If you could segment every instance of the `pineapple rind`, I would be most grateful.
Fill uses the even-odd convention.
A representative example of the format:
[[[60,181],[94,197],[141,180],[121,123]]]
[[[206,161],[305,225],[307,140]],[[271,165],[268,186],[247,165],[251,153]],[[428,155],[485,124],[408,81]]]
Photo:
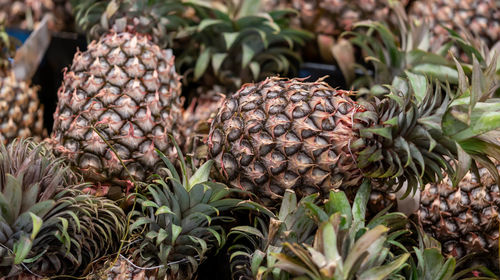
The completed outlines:
[[[4,77],[0,77],[0,142],[6,144],[18,137],[25,138],[32,137],[36,140],[40,141],[46,134],[43,125],[43,106],[39,101],[36,87],[30,87],[25,81],[17,81],[13,73]]]
[[[465,0],[461,1],[439,0],[426,0],[424,1],[413,1],[409,9],[409,15],[416,18],[429,20],[432,30],[436,37],[447,37],[448,31],[444,28],[450,28],[455,31],[460,32],[465,30],[471,34],[478,36],[490,47],[497,43],[500,38],[500,6],[497,0]]]
[[[442,243],[445,254],[457,257],[462,257],[472,253],[481,253],[493,256],[498,256],[499,222],[500,192],[496,181],[484,167],[479,170],[481,177],[480,182],[471,172],[454,188],[448,176],[439,184],[427,184],[421,194],[421,205],[418,211],[417,216],[425,231]],[[500,171],[500,165],[496,166]]]
[[[102,182],[127,180],[132,176],[143,181],[161,165],[161,161],[154,149],[169,154],[168,134],[172,133],[181,114],[182,103],[180,97],[181,88],[180,77],[175,71],[174,58],[170,51],[162,49],[141,35],[124,32],[105,35],[98,42],[94,41],[89,46],[87,51],[76,53],[71,68],[65,74],[64,82],[58,93],[59,101],[54,117],[54,126],[52,138],[56,153],[66,156],[84,175],[87,179]]]
[[[51,275],[77,275],[82,273],[89,264],[103,256],[116,250],[125,230],[125,213],[109,199],[84,194],[79,190],[85,186],[65,165],[62,159],[54,157],[47,145],[36,143],[30,140],[16,140],[6,147],[0,143],[0,192],[3,206],[0,215],[0,276],[16,276],[22,273],[47,276]],[[21,255],[17,249],[28,244],[26,255]],[[15,258],[25,262],[21,265],[14,263]],[[35,224],[39,224],[39,230],[34,233]]]

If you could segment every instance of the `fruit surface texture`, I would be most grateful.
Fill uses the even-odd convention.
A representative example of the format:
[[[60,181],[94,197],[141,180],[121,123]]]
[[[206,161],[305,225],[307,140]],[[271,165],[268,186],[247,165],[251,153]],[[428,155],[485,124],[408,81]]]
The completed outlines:
[[[446,36],[448,33],[446,27],[458,32],[466,30],[473,35],[479,36],[489,46],[493,46],[500,38],[500,5],[498,1],[492,0],[467,0],[463,1],[451,0],[427,0],[425,1],[414,1],[409,10],[410,15],[418,18],[422,18],[430,22],[434,33],[439,36]]]
[[[71,68],[65,74],[64,82],[58,93],[59,101],[54,117],[55,121],[52,137],[57,152],[69,158],[82,172],[88,179],[103,181],[126,178],[131,175],[136,178],[145,180],[148,175],[155,171],[160,161],[155,149],[165,152],[168,148],[168,137],[181,113],[180,78],[175,72],[174,58],[170,52],[162,49],[153,43],[145,36],[126,32],[105,34],[101,39],[90,44],[87,51],[76,53]]]
[[[498,256],[499,220],[498,209],[500,205],[500,192],[496,181],[486,169],[482,167],[479,171],[481,178],[480,182],[476,176],[470,173],[461,181],[457,187],[453,187],[451,181],[447,178],[440,184],[431,184],[427,185],[421,195],[421,204],[418,214],[419,219],[425,230],[443,244],[444,253],[457,257],[462,257],[471,253],[487,253]]]
[[[25,82],[16,80],[15,76],[12,73],[4,77],[0,77],[0,142],[7,144],[15,138],[20,137],[24,138],[33,136],[36,140],[40,140],[44,133],[43,124],[43,108],[40,104],[37,93],[36,87],[31,87]]]
[[[287,80],[276,78],[270,78],[260,84],[246,84],[241,90],[226,100],[213,123],[208,141],[209,151],[223,177],[234,186],[254,192],[265,201],[272,200],[282,196],[286,189],[293,189],[301,196],[317,192],[326,192],[333,187],[341,185],[349,186],[358,184],[361,177],[359,169],[349,151],[349,141],[355,137],[352,128],[353,113],[361,109],[349,97],[348,91],[337,91],[322,82],[304,83],[297,79]]]

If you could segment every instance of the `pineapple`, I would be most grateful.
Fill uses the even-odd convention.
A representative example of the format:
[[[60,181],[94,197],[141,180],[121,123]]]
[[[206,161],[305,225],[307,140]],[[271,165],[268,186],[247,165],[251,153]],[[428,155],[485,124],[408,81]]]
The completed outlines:
[[[36,87],[31,87],[28,82],[16,80],[14,73],[11,69],[9,60],[14,56],[16,46],[14,40],[10,39],[1,26],[0,32],[1,36],[0,45],[0,136],[0,143],[7,144],[17,137],[27,138],[28,137],[35,137],[36,140],[40,140],[44,136],[46,132],[43,127],[43,107],[39,101]]]
[[[324,195],[333,189],[357,187],[363,178],[371,178],[379,187],[399,190],[406,180],[408,184],[407,194],[418,187],[442,178],[442,168],[453,173],[453,168],[448,162],[449,158],[458,159],[457,151],[471,159],[492,164],[486,156],[485,150],[471,146],[482,145],[498,150],[498,144],[494,142],[490,131],[498,128],[498,122],[484,123],[479,116],[492,108],[484,103],[483,109],[474,109],[474,105],[469,106],[466,100],[471,89],[467,84],[465,74],[460,73],[460,90],[455,93],[438,82],[430,85],[422,74],[409,76],[408,81],[398,78],[389,88],[391,93],[381,98],[353,101],[349,96],[350,92],[334,89],[321,81],[306,83],[298,79],[269,78],[261,83],[244,85],[240,90],[225,101],[212,125],[208,141],[209,154],[214,160],[221,176],[233,187],[243,189],[256,194],[256,198],[265,204],[275,206],[280,200],[286,189],[293,189],[299,197],[318,192]],[[484,74],[475,63],[472,84],[482,84],[471,91],[481,104],[487,100],[494,103],[496,99],[488,100],[495,88],[494,70],[496,65],[496,59]],[[460,160],[460,170],[470,168],[465,161]],[[450,98],[459,100],[463,103],[452,103]]]
[[[26,82],[16,80],[15,76],[11,73],[4,77],[0,77],[0,142],[7,144],[17,137],[25,138],[32,137],[39,141],[46,133],[43,127],[43,107],[39,102],[37,91],[37,87],[32,87]]]
[[[147,177],[158,170],[162,163],[155,150],[169,153],[168,134],[176,132],[177,121],[181,118],[182,105],[180,76],[175,72],[174,58],[170,50],[163,49],[152,41],[160,41],[154,34],[155,22],[145,26],[136,21],[137,17],[124,18],[111,16],[107,24],[112,28],[90,44],[87,51],[75,54],[72,66],[65,74],[63,83],[58,93],[59,99],[54,117],[54,125],[51,140],[57,153],[66,157],[84,176],[87,180],[126,185],[126,180],[133,178],[145,181]],[[138,1],[132,4],[127,1],[110,1],[108,10],[116,8],[117,14],[122,15],[130,11],[133,15],[141,3],[146,5],[144,1]],[[77,7],[78,12],[92,14],[85,5],[88,1]],[[153,5],[153,1],[148,1],[148,5]]]
[[[496,180],[487,172],[486,168],[480,168],[479,173],[481,180],[477,179],[476,175],[470,173],[454,188],[451,181],[447,176],[441,184],[428,184],[421,193],[421,204],[416,216],[423,229],[443,244],[444,254],[460,258],[475,252],[490,259],[488,266],[498,266],[498,255],[500,218],[498,212],[500,205],[500,191]],[[496,167],[500,170],[500,164]]]
[[[226,237],[222,224],[235,220],[228,216],[224,216],[226,212],[235,208],[241,201],[237,199],[227,198],[233,191],[222,184],[209,181],[209,173],[214,161],[208,161],[196,170],[190,170],[185,163],[180,148],[176,146],[179,152],[180,166],[183,172],[180,176],[171,162],[164,155],[160,156],[165,160],[167,176],[163,178],[156,174],[154,182],[147,187],[148,191],[147,195],[138,195],[137,203],[141,207],[132,213],[134,221],[130,228],[131,233],[138,235],[138,245],[131,250],[131,257],[140,267],[156,267],[155,276],[159,279],[191,279],[195,276],[198,267],[206,258],[224,245]]]
[[[0,223],[0,276],[13,277],[22,273],[46,276],[53,276],[57,274],[81,275],[88,266],[101,257],[116,250],[125,231],[125,216],[122,210],[106,199],[83,194],[80,190],[84,186],[78,179],[64,164],[62,159],[54,157],[45,144],[38,144],[29,140],[15,140],[8,146],[0,145]]]
[[[477,1],[471,0],[460,1],[452,0],[425,0],[423,1],[413,1],[409,9],[409,13],[412,17],[429,20],[432,26],[432,30],[438,37],[448,35],[447,27],[458,32],[462,31],[469,32],[473,35],[478,36],[486,43],[488,47],[491,47],[500,40],[500,6],[496,0],[481,0]]]

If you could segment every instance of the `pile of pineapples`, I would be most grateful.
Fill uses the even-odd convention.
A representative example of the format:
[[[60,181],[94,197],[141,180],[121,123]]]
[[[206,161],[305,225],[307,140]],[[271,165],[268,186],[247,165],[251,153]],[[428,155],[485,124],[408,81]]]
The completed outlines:
[[[16,78],[11,68],[16,45],[2,29],[0,41],[0,279],[330,279],[499,279],[500,181],[500,67],[497,48],[500,7],[493,1],[273,1],[245,0],[224,1],[180,0],[71,0],[76,25],[92,40],[85,51],[77,51],[59,90],[53,127],[48,137],[36,87]],[[336,59],[349,85],[349,90],[335,88],[320,79],[294,78],[311,42],[319,53]],[[56,3],[49,1],[23,1],[32,8]]]

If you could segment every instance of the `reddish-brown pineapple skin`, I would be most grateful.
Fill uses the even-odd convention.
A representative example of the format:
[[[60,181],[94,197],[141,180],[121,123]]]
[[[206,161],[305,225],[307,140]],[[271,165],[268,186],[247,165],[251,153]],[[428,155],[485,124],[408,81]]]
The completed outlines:
[[[89,180],[104,182],[130,179],[130,174],[137,179],[146,180],[162,163],[156,152],[155,148],[165,153],[171,146],[168,134],[172,132],[181,114],[182,103],[180,98],[181,90],[180,76],[175,72],[173,55],[168,51],[162,49],[142,35],[123,32],[121,33],[110,33],[91,43],[86,52],[79,52],[75,55],[72,66],[65,74],[64,80],[58,94],[59,99],[54,118],[54,126],[51,138],[57,153],[66,156]]]

